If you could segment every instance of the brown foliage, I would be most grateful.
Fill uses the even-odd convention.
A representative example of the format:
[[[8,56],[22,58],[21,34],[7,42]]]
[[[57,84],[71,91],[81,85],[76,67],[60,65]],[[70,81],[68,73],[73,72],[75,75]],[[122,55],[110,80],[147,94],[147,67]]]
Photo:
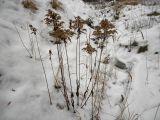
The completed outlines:
[[[64,23],[65,22],[61,21],[61,16],[53,11],[49,9],[47,15],[46,13],[46,18],[44,19],[46,24],[49,25],[50,25],[54,28],[53,29],[50,33],[49,31],[49,35],[55,38],[56,38],[56,42],[54,43],[58,44],[61,44],[61,41],[65,42],[66,44],[68,39],[70,41],[72,40],[70,39],[75,33],[72,31],[68,29],[64,29],[63,25]]]
[[[71,21],[71,28],[76,29],[82,29],[84,25],[86,22],[87,21],[83,20],[80,16],[75,17],[75,20]]]
[[[57,10],[58,9],[62,9],[61,5],[62,7],[62,3],[57,0],[52,0],[50,3],[53,9]]]
[[[86,48],[85,46],[82,50],[86,51],[88,54],[91,54],[97,50],[90,45],[92,44],[86,43]]]
[[[115,26],[106,19],[103,20],[102,19],[98,26],[95,26],[94,28],[93,35],[97,37],[98,38],[104,38],[108,37],[116,32],[115,27]]]
[[[22,1],[22,3],[23,7],[29,9],[33,12],[35,12],[37,9],[38,11],[38,9],[35,3],[34,4],[32,0],[26,0]]]

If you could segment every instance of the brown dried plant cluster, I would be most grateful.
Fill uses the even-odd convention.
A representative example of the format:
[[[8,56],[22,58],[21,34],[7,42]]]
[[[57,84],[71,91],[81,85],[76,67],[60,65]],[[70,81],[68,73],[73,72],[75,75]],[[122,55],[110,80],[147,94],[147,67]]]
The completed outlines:
[[[73,20],[69,21],[71,22],[70,25],[71,30],[72,28],[76,30],[77,29],[82,29],[83,28],[85,23],[87,22],[84,20],[79,16],[75,17],[75,20]]]
[[[104,89],[104,84],[100,86],[101,82],[98,80],[100,80],[102,55],[104,48],[104,44],[107,43],[106,41],[109,37],[114,35],[116,33],[115,26],[110,22],[106,19],[101,20],[101,22],[96,26],[94,26],[90,24],[88,25],[88,21],[83,19],[79,16],[75,17],[74,20],[70,20],[69,24],[69,28],[67,29],[64,28],[64,23],[61,19],[61,16],[55,12],[49,9],[44,20],[47,25],[51,26],[52,30],[48,33],[54,39],[56,46],[57,44],[57,49],[59,61],[59,65],[61,73],[62,86],[63,90],[63,94],[68,110],[70,110],[70,104],[72,107],[74,112],[75,112],[75,108],[74,101],[75,101],[74,97],[74,93],[76,93],[77,99],[77,106],[79,106],[79,100],[80,100],[79,96],[81,91],[80,90],[81,72],[80,74],[81,69],[80,65],[81,61],[80,57],[81,55],[80,51],[83,50],[89,55],[89,59],[91,60],[93,56],[91,55],[96,51],[95,60],[93,64],[95,66],[90,68],[91,73],[90,76],[89,83],[87,83],[87,87],[85,91],[84,92],[83,97],[81,103],[81,108],[83,108],[87,103],[90,97],[92,97],[92,118],[94,118],[98,117],[101,106],[101,103],[96,103],[96,107],[94,102],[95,102],[99,99],[98,96],[94,95],[100,89],[103,91],[102,89]],[[76,91],[73,91],[72,84],[72,80],[70,76],[69,60],[68,55],[67,44],[69,40],[70,42],[73,35],[77,35],[76,52]],[[91,42],[90,40],[87,40],[86,45],[84,48],[80,49],[81,48],[80,43],[80,37],[82,33],[87,32],[84,26],[87,25],[93,29],[92,36],[93,34],[95,40],[98,41],[98,45],[97,48],[96,48],[92,47]],[[66,80],[64,70],[63,61],[64,59],[62,54],[62,50],[61,49],[63,45],[65,47],[68,70],[68,73],[70,81],[70,97],[68,97],[68,92],[66,84]],[[92,66],[92,62],[88,64],[91,64],[88,66]],[[50,51],[50,61],[51,59],[51,53]],[[99,55],[96,54],[99,53]],[[86,65],[87,67],[87,62]]]
[[[94,30],[92,34],[95,38],[94,40],[98,41],[98,46],[96,47],[100,48],[100,53],[99,58],[96,57],[98,56],[95,56],[95,61],[94,66],[91,71],[91,75],[90,80],[88,84],[85,92],[84,93],[83,97],[82,104],[81,108],[83,108],[86,104],[90,97],[92,97],[92,119],[94,119],[99,118],[99,114],[101,107],[101,100],[99,101],[97,100],[102,99],[98,97],[103,96],[104,83],[103,85],[100,84],[100,72],[102,71],[101,68],[101,62],[100,62],[102,58],[102,54],[104,49],[104,44],[108,43],[106,41],[108,38],[116,33],[115,26],[110,22],[106,19],[103,19],[98,25],[94,27]],[[98,48],[97,50],[93,48],[92,48],[90,44],[87,44],[87,47],[83,48],[90,54],[93,52],[98,51]],[[103,91],[98,95],[95,94],[99,91]],[[91,86],[91,89],[89,90],[90,87],[88,86]],[[96,60],[97,58],[98,60],[98,63]],[[106,81],[101,82],[103,83]],[[92,83],[92,84],[89,83],[93,82]],[[99,102],[97,103],[96,101],[97,101]],[[96,87],[97,86],[99,87]]]
[[[98,46],[98,48],[102,48],[101,49],[104,47],[104,43],[107,39],[109,37],[115,34],[113,33],[116,33],[115,26],[110,22],[106,19],[104,19],[98,24],[100,25],[95,26],[94,29],[93,33],[92,33],[95,37],[96,41],[95,41]]]
[[[86,51],[88,54],[93,54],[91,53],[96,52],[96,49],[92,47],[90,43],[86,43],[86,48],[85,46],[82,50]]]
[[[81,61],[80,55],[81,57],[80,53],[81,54],[80,50],[81,52],[80,45],[80,35],[84,32],[85,28],[84,30],[84,26],[86,23],[86,21],[79,16],[78,16],[73,19],[75,20],[70,20],[69,27],[71,29],[73,29],[77,31],[77,36],[76,51],[76,82],[77,86],[76,90],[77,102],[78,107],[79,105],[79,99],[80,91],[79,93],[80,86],[81,82],[80,84],[81,78],[81,70],[80,66],[81,68],[80,63],[81,65],[80,61]]]
[[[141,3],[142,0],[116,0],[113,5],[113,9],[116,13],[116,14],[120,13],[121,9],[125,7],[123,6],[130,5],[136,5],[140,3]]]
[[[32,34],[36,35],[37,31],[37,29],[31,25],[29,25],[29,27],[32,32],[31,34]]]
[[[49,32],[49,35],[57,40],[54,41],[57,46],[57,51],[59,60],[59,64],[61,73],[61,77],[63,89],[63,95],[65,99],[68,110],[70,109],[70,102],[73,108],[74,113],[75,112],[74,107],[74,94],[72,90],[72,82],[70,76],[70,72],[68,56],[67,45],[68,41],[71,41],[71,38],[75,33],[69,29],[65,29],[63,25],[64,23],[61,19],[60,15],[53,11],[49,9],[47,14],[46,15],[45,22],[46,24],[51,26],[52,27],[52,31]],[[67,62],[68,68],[68,72],[70,80],[70,85],[71,93],[70,97],[71,101],[69,99],[67,89],[65,77],[64,72],[63,59],[61,47],[63,42],[65,46],[65,47]]]
[[[115,27],[115,26],[106,19],[105,19],[103,20],[102,20],[98,26],[95,26],[95,30],[93,31],[93,35],[97,38],[103,39],[101,38],[106,38],[112,35],[116,32]]]
[[[55,38],[56,38],[56,42],[54,43],[59,44],[61,44],[62,41],[66,43],[67,43],[67,40],[71,41],[71,38],[75,33],[69,29],[64,29],[63,25],[64,23],[65,22],[61,21],[61,16],[53,11],[49,9],[47,14],[46,15],[45,22],[47,25],[51,25],[53,27],[52,31],[49,32],[49,35]]]
[[[39,9],[38,8],[35,3],[31,0],[26,0],[22,1],[22,3],[23,7],[29,9],[33,12],[35,12]]]
[[[48,34],[51,36],[55,38],[58,38],[59,40],[59,41],[56,42],[59,42],[60,45],[60,39],[61,40],[65,42],[66,44],[68,39],[70,41],[71,41],[71,37],[75,34],[74,32],[68,29],[57,29],[56,31],[52,31]]]
[[[58,9],[62,9],[62,3],[57,0],[52,0],[50,3],[52,8],[56,10]]]

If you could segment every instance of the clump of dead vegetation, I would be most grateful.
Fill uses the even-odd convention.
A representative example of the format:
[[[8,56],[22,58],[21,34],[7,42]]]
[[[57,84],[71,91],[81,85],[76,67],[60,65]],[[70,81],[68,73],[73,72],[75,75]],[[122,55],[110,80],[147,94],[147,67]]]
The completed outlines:
[[[118,4],[125,5],[135,5],[139,4],[139,0],[116,0],[117,5]]]
[[[156,11],[150,13],[148,13],[147,16],[160,16],[160,13]]]
[[[35,3],[31,0],[26,0],[22,1],[22,3],[23,7],[29,9],[33,12],[35,12],[39,9],[38,8]]]
[[[57,13],[53,11],[50,9],[49,8],[47,15],[46,13],[45,22],[46,24],[52,27],[52,31],[49,32],[49,35],[55,39],[56,39],[55,42],[54,42],[57,48],[58,59],[59,61],[59,66],[61,75],[61,79],[63,91],[63,95],[66,102],[67,108],[69,111],[70,109],[70,104],[72,105],[73,109],[74,113],[75,112],[74,107],[74,94],[72,88],[72,81],[70,75],[70,70],[68,56],[67,44],[70,40],[71,42],[71,38],[74,34],[74,32],[69,29],[65,29],[63,25],[65,23],[61,20],[61,16]],[[68,71],[70,83],[70,91],[71,89],[70,99],[69,98],[66,84],[66,80],[65,76],[64,67],[63,63],[64,57],[62,53],[62,47],[64,44],[66,54],[67,62]],[[71,101],[69,100],[71,99]]]
[[[50,3],[52,8],[56,10],[61,9],[62,9],[61,5],[62,7],[62,3],[57,0],[51,0],[51,2]]]
[[[92,21],[88,19],[86,20],[85,20],[79,16],[75,17],[74,19],[69,21],[69,25],[67,29],[64,26],[65,22],[61,20],[61,16],[53,10],[49,9],[47,15],[46,13],[45,22],[48,26],[52,28],[52,29],[49,33],[49,34],[53,39],[55,46],[56,44],[59,63],[60,76],[61,80],[61,88],[66,105],[68,110],[72,109],[74,113],[75,111],[75,102],[77,103],[77,107],[79,106],[82,108],[86,106],[89,102],[88,101],[92,100],[92,111],[91,116],[92,114],[92,120],[98,118],[99,118],[99,114],[101,110],[102,104],[102,100],[105,87],[105,82],[106,78],[101,78],[102,74],[101,71],[103,71],[101,67],[102,67],[102,63],[101,63],[104,51],[105,46],[107,45],[107,41],[109,37],[113,36],[116,32],[115,27],[111,22],[106,19],[101,20],[99,24],[95,26],[93,25]],[[70,70],[70,61],[68,55],[68,45],[72,40],[73,35],[74,37],[75,35],[77,40],[75,45],[76,49],[75,53],[76,59],[76,71],[75,75],[76,77],[76,83],[74,84],[71,74],[73,71]],[[86,52],[89,59],[90,63],[84,63],[86,66],[86,73],[90,75],[89,80],[86,76],[86,81],[88,81],[88,83],[86,83],[86,87],[82,92],[80,89],[81,84],[82,77],[81,79],[82,74],[81,69],[81,50],[85,51]],[[81,35],[86,33],[87,29],[84,28],[88,26],[93,30],[87,38],[86,42],[85,47],[81,48],[80,42],[81,38]],[[90,36],[92,36],[97,43],[95,48],[92,44]],[[49,50],[50,60],[52,60],[51,55],[53,54]],[[66,65],[65,67],[63,62],[66,58],[67,64],[66,62],[67,66]],[[65,68],[66,66],[67,70],[68,77],[66,76]],[[65,83],[67,83],[67,78],[69,81],[69,86]],[[82,99],[80,97],[80,93],[82,93],[83,91]],[[53,69],[52,61],[51,61],[52,71]],[[64,55],[62,49],[62,48],[64,48]],[[87,66],[90,66],[88,71]],[[54,77],[54,73],[53,71],[53,75]],[[75,85],[75,89],[74,91],[74,87]],[[99,55],[96,54],[98,53]]]
[[[127,5],[137,5],[141,2],[138,0],[116,0],[113,4],[113,10],[115,11],[116,15],[116,19],[118,18],[120,17],[118,17],[121,10],[122,9]]]

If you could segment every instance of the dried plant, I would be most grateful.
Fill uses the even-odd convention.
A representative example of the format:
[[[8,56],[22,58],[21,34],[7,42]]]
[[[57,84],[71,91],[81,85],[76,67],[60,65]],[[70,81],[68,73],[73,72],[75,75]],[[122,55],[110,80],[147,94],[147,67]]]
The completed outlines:
[[[58,80],[57,81],[57,77],[55,75],[53,67],[52,56],[53,55],[51,50],[49,50],[49,58],[51,65],[52,70],[54,79],[55,81],[54,82],[54,86],[56,89],[60,89],[61,87],[61,86]]]
[[[92,44],[86,43],[86,48],[85,46],[82,50],[86,51],[87,53],[91,55],[92,53],[96,51],[97,50],[90,45]]]
[[[80,50],[80,37],[81,33],[85,32],[84,31],[83,26],[84,28],[84,24],[86,24],[86,21],[84,20],[79,16],[78,16],[74,18],[76,19],[74,20],[70,20],[70,24],[69,28],[72,29],[77,30],[77,36],[76,51],[76,79],[77,89],[76,93],[77,99],[77,105],[79,105],[79,96],[80,82],[80,73],[81,75],[80,70],[80,53],[81,55]],[[79,69],[78,71],[78,67],[79,65]],[[79,70],[79,75],[78,73]]]
[[[61,48],[63,42],[65,46],[65,47],[67,62],[68,68],[68,72],[70,81],[71,95],[71,103],[74,111],[75,113],[74,102],[74,94],[72,88],[72,82],[70,72],[69,63],[68,54],[67,45],[68,41],[71,41],[71,38],[75,33],[69,29],[64,29],[63,24],[64,23],[61,19],[60,15],[56,13],[49,9],[47,14],[46,15],[45,21],[47,25],[51,25],[53,27],[52,31],[49,32],[49,35],[56,39],[55,42],[56,46],[57,44],[57,49],[59,61],[60,69],[61,71],[62,83],[64,91],[64,98],[65,98],[68,110],[69,110],[70,102],[68,96],[67,90],[66,83],[64,75],[64,69],[63,62],[63,58]]]
[[[91,76],[89,82],[85,91],[83,95],[83,97],[81,105],[82,105],[83,102],[86,97],[87,93],[88,93],[89,87],[93,77],[93,73],[92,64],[92,54],[97,51],[96,49],[92,47],[90,43],[86,43],[86,48],[85,46],[82,50],[86,51],[89,55],[90,57],[90,59],[91,63],[90,61],[91,68],[90,72],[91,70]]]
[[[36,12],[38,9],[35,3],[31,0],[26,0],[22,1],[22,3],[23,7],[29,9],[33,12]]]
[[[29,24],[27,24],[27,29],[28,35],[30,42],[31,49],[30,47],[31,51],[32,57],[33,55],[36,61],[36,51],[33,37],[32,36],[30,33]]]
[[[81,108],[83,108],[86,104],[90,97],[92,96],[92,119],[100,119],[99,117],[99,113],[101,106],[101,98],[98,98],[99,95],[94,95],[94,93],[99,93],[98,91],[100,90],[99,85],[100,77],[99,77],[100,75],[99,74],[101,70],[101,63],[102,55],[104,47],[104,44],[108,42],[105,41],[111,36],[115,34],[113,33],[116,33],[115,26],[106,19],[102,20],[99,24],[100,25],[95,26],[94,29],[93,34],[95,37],[94,41],[95,40],[97,40],[98,44],[97,45],[99,46],[97,46],[100,50],[100,54],[97,67],[97,70],[95,70],[94,84],[93,82],[92,85],[90,92],[86,98],[86,93],[84,94],[85,100],[82,105]],[[85,48],[84,49],[89,53],[91,52],[89,51],[94,51],[94,49],[89,45]],[[100,96],[102,96],[104,88],[104,82],[101,88],[101,91]],[[94,112],[97,108],[97,113],[94,113]],[[94,104],[93,101],[93,96],[94,98]],[[91,78],[92,80],[92,77]]]
[[[32,55],[27,47],[24,42],[22,38],[18,29],[14,23],[13,22],[14,28],[15,26],[16,32],[17,32],[23,47],[24,47],[28,54],[31,59],[32,57]]]
[[[39,45],[37,37],[37,29],[31,25],[29,25],[30,29],[32,32],[31,34],[34,34],[35,36],[36,41],[39,55],[42,66],[45,79],[47,87],[49,97],[50,105],[52,105],[51,95],[50,94],[49,87],[47,79],[46,71],[45,70],[44,63],[43,63],[41,54]]]
[[[86,52],[89,55],[90,59],[90,70],[91,72],[89,82],[85,91],[83,95],[82,103],[81,104],[81,108],[83,108],[86,104],[90,97],[92,96],[92,118],[98,117],[101,106],[101,101],[98,101],[95,108],[95,100],[98,99],[94,93],[96,93],[99,89],[99,88],[95,86],[99,86],[100,75],[101,67],[101,63],[102,55],[105,44],[107,44],[106,40],[111,36],[112,36],[116,33],[115,26],[106,19],[102,20],[97,26],[93,27],[93,24],[91,27],[91,24],[87,24],[87,20],[82,19],[80,16],[75,17],[75,19],[69,21],[69,29],[65,29],[63,25],[65,23],[61,20],[61,16],[55,12],[49,9],[47,15],[46,13],[45,23],[50,26],[52,27],[52,31],[49,32],[49,35],[55,39],[54,42],[56,44],[61,74],[62,79],[63,93],[67,105],[68,111],[70,108],[70,102],[75,113],[74,99],[74,95],[70,69],[67,45],[68,42],[71,42],[71,37],[76,34],[77,35],[76,52],[76,87],[77,105],[79,105],[79,98],[80,90],[79,92],[80,86],[81,74],[80,69],[81,69],[80,65],[81,60],[80,56],[81,56],[80,42],[80,38],[81,34],[86,32],[86,29],[84,29],[84,26],[87,25],[92,28],[94,28],[94,30],[92,34],[97,42],[97,48],[92,47],[91,43],[90,42],[90,34],[89,36],[89,40],[87,39],[86,45],[82,50]],[[70,86],[71,96],[70,95],[71,102],[68,97],[66,82],[66,79],[64,75],[64,67],[63,62],[62,47],[64,44],[67,62],[68,74],[70,82]],[[92,55],[95,51],[96,52],[94,64],[94,67],[92,67]],[[100,89],[101,89],[101,96],[103,96],[104,88],[105,84],[103,80],[103,84]],[[98,113],[94,113],[95,109],[97,109]],[[98,55],[98,50],[100,54]],[[72,29],[73,30],[75,31],[73,33]]]
[[[45,18],[44,21],[45,19],[45,24],[49,25],[53,27],[53,31],[57,30],[57,29],[62,27],[62,24],[65,23],[59,20],[61,20],[61,16],[55,12],[50,9],[48,9],[48,13],[47,13]]]
[[[52,8],[56,10],[58,9],[62,9],[61,5],[62,7],[62,3],[57,0],[51,0],[51,2],[50,3]]]
[[[116,0],[114,3],[112,8],[115,12],[114,18],[117,20],[118,18],[119,20],[119,15],[122,9],[127,5],[136,5],[140,3],[140,0]]]
[[[96,66],[95,65],[93,69],[92,64],[92,55],[95,51],[96,52],[98,51],[96,49],[92,47],[90,43],[86,43],[86,47],[83,48],[82,50],[83,50],[87,53],[89,54],[90,58],[90,70],[91,74],[89,82],[85,91],[83,95],[83,98],[81,104],[82,105],[84,100],[86,99],[87,94],[89,90],[90,84],[92,85],[91,87],[93,87],[93,85],[92,79],[94,76],[94,70]],[[91,116],[92,120],[94,116],[93,117],[94,113],[94,109],[93,102],[94,104],[93,100],[94,101],[93,95],[93,91],[91,95],[92,95],[92,114],[91,112],[92,118]],[[92,84],[91,83],[92,81]]]

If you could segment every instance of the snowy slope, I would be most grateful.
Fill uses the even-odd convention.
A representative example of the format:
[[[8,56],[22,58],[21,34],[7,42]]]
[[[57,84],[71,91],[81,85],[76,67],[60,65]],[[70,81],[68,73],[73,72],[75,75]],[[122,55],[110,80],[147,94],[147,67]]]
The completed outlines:
[[[82,109],[76,106],[76,113],[67,110],[62,93],[54,89],[54,78],[50,64],[48,50],[52,49],[53,55],[53,65],[55,73],[58,69],[58,62],[56,46],[51,43],[52,38],[48,35],[49,29],[44,23],[45,14],[50,7],[49,2],[51,0],[34,0],[39,9],[36,13],[33,13],[29,10],[24,8],[21,4],[21,0],[0,0],[0,78],[0,120],[52,120],[50,119],[59,120],[89,120],[91,116],[91,109],[90,102]],[[106,18],[112,21],[116,26],[117,32],[115,40],[109,39],[108,45],[105,49],[106,53],[103,53],[103,57],[110,55],[110,64],[105,68],[107,72],[107,77],[104,98],[102,101],[102,109],[100,113],[101,120],[119,120],[121,113],[124,107],[124,113],[122,119],[127,120],[132,120],[130,116],[137,115],[139,120],[154,120],[157,109],[157,115],[155,120],[160,120],[160,110],[158,109],[160,104],[160,65],[159,61],[160,49],[160,16],[154,17],[147,17],[147,14],[155,10],[160,12],[160,8],[159,5],[150,7],[141,5],[133,6],[127,6],[120,11],[120,20],[114,20],[113,15],[114,15],[113,11],[107,12],[111,8],[108,6],[104,9],[99,9],[95,10],[93,6],[84,3],[80,0],[59,0],[62,4],[63,10],[56,11],[62,16],[62,20],[66,22],[65,26],[68,26],[68,21],[76,16],[80,16],[85,19],[89,17],[97,24],[101,19]],[[37,54],[30,58],[27,52],[21,42],[20,35],[26,47],[31,51],[31,45],[29,37],[34,37],[31,39],[35,40],[34,36],[30,36],[28,32],[28,25],[31,24],[37,28],[38,32],[38,39],[43,60],[49,84],[53,105],[50,105],[42,68],[38,54],[37,47],[35,46]],[[70,62],[70,66],[72,75],[74,90],[76,89],[75,64],[76,37],[74,37],[71,43],[68,44],[68,50]],[[86,85],[86,82],[84,76],[85,72],[85,68],[82,64],[81,69],[82,78],[81,87],[81,99],[83,94]],[[127,65],[128,70],[122,70],[115,67],[115,64],[118,59]],[[119,45],[128,45],[135,40],[138,42],[139,46],[133,47],[129,53],[127,48]],[[148,51],[143,53],[138,54],[137,51],[140,45],[141,46],[145,45],[148,44]],[[86,39],[86,35],[81,35],[81,47],[84,46]],[[81,63],[86,62],[86,54],[82,51],[81,59]],[[127,104],[122,101],[122,95],[127,100]],[[67,86],[69,86],[68,74],[66,74],[67,82]],[[64,61],[65,68],[67,65],[66,61]],[[56,106],[58,105],[62,106],[62,109]],[[92,30],[86,27],[87,30]]]

